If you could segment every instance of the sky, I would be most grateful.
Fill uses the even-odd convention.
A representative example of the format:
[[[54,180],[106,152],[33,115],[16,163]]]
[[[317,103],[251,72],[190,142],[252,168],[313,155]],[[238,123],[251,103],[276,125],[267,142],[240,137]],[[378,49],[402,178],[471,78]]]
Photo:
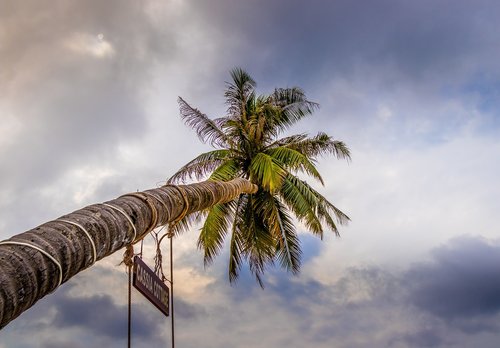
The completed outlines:
[[[497,347],[500,338],[500,233],[498,229],[500,159],[500,55],[499,2],[486,0],[400,1],[310,1],[150,0],[130,1],[0,0],[0,239],[5,239],[87,205],[112,199],[124,193],[156,187],[197,154],[209,150],[179,118],[178,95],[211,117],[221,117],[226,110],[223,93],[231,68],[242,67],[256,80],[259,93],[271,93],[275,87],[299,86],[322,108],[290,130],[290,134],[326,132],[349,146],[353,155],[350,163],[330,157],[319,158],[318,165],[326,186],[316,186],[326,197],[351,217],[351,224],[341,227],[339,239],[330,233],[321,241],[299,226],[304,255],[302,270],[298,277],[271,267],[264,277],[264,290],[244,271],[236,285],[228,284],[226,250],[209,269],[203,267],[202,253],[196,248],[197,226],[174,241],[176,338],[178,347]],[[0,331],[0,348],[49,347],[123,347],[126,343],[127,277],[119,251],[76,276]],[[170,322],[134,289],[133,298],[133,346],[138,347],[170,346]],[[153,257],[151,241],[144,248]]]

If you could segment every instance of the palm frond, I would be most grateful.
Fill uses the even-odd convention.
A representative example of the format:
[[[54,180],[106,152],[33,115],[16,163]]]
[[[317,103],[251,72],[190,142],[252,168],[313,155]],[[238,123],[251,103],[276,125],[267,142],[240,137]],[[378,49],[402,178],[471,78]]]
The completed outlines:
[[[318,204],[318,199],[311,190],[307,186],[303,185],[303,181],[292,175],[288,175],[284,181],[280,192],[280,196],[288,207],[297,217],[300,221],[304,222],[308,229],[315,234],[319,235],[321,237],[323,233],[323,227],[316,213],[316,209]]]
[[[226,146],[229,142],[229,140],[226,135],[218,126],[214,121],[197,109],[192,107],[179,96],[178,101],[180,108],[181,117],[188,126],[195,130],[200,140],[205,143],[207,142],[212,145],[220,147]]]
[[[300,259],[301,253],[298,240],[292,220],[285,206],[281,203],[277,197],[272,195],[268,192],[262,191],[256,206],[257,214],[262,220],[275,241],[275,257],[279,260],[282,267],[295,274],[300,270]]]
[[[339,224],[343,225],[347,224],[350,220],[350,218],[344,213],[330,202],[324,197],[316,191],[315,192],[316,196],[320,199],[321,203],[324,204],[325,208],[332,211],[335,217]]]
[[[291,217],[288,213],[285,206],[284,206],[278,201],[276,205],[276,209],[284,238],[285,248],[280,244],[277,245],[277,257],[280,262],[281,266],[294,274],[298,274],[300,270],[302,252],[300,246],[300,242]]]
[[[285,189],[285,187],[293,192],[291,188],[285,185],[289,182],[294,186],[296,190],[300,191],[304,198],[311,202],[315,201],[315,212],[318,219],[323,222],[339,237],[339,233],[336,224],[331,216],[333,215],[339,224],[343,225],[349,222],[350,218],[326,199],[326,198],[304,181],[292,176],[288,176],[283,186]],[[320,236],[322,239],[322,232]]]
[[[320,131],[316,136],[310,138],[305,134],[300,134],[280,139],[269,145],[268,148],[279,147],[286,147],[298,151],[309,158],[314,158],[319,155],[328,154],[333,154],[339,159],[343,159],[350,160],[350,151],[343,141],[335,140],[330,136]]]
[[[224,240],[229,228],[229,226],[232,221],[232,217],[235,206],[234,200],[226,203],[220,203],[215,205],[210,209],[203,225],[200,231],[200,234],[198,240],[198,248],[204,251],[204,262],[205,266],[210,265],[214,259],[220,252],[223,246]]]
[[[272,192],[279,188],[282,184],[284,178],[287,172],[281,167],[277,161],[267,154],[260,152],[253,158],[250,164],[249,169],[250,174],[253,179],[266,190]]]
[[[263,287],[261,276],[265,271],[266,266],[273,264],[275,253],[275,241],[269,230],[265,225],[265,220],[258,208],[257,205],[261,200],[259,196],[264,193],[262,191],[250,196],[248,203],[245,207],[244,214],[243,213],[245,224],[241,225],[246,228],[243,237],[243,252],[248,262],[251,273],[255,276],[257,282]]]
[[[241,165],[239,160],[233,158],[225,161],[213,171],[209,178],[212,180],[229,181],[239,176],[241,172]]]
[[[350,160],[350,151],[344,142],[337,140],[323,132],[319,132],[317,135],[311,138],[295,144],[291,144],[290,146],[304,153],[311,154],[311,156],[315,156],[325,154],[331,154],[335,155],[339,159],[343,159]]]
[[[189,214],[185,216],[179,221],[174,225],[170,227],[170,232],[174,233],[176,236],[182,233],[189,231],[194,222],[198,220],[199,218],[199,213],[195,212],[196,213]]]
[[[291,135],[293,136],[284,137],[280,139],[278,139],[266,146],[266,148],[271,148],[285,146],[292,147],[289,145],[298,143],[308,138],[308,135],[304,133],[300,133],[302,134]]]
[[[271,100],[273,104],[279,107],[280,113],[275,114],[274,123],[275,127],[283,130],[288,128],[304,117],[312,114],[320,105],[307,99],[304,92],[299,87],[294,87],[292,88],[277,88],[271,96]]]
[[[220,149],[207,152],[200,155],[182,167],[166,181],[168,184],[180,182],[185,182],[189,178],[195,178],[198,180],[202,179],[226,161],[232,156],[232,150]]]
[[[310,186],[310,185],[303,181],[300,181],[302,185],[303,185],[314,194],[322,205],[324,205],[327,210],[331,211],[334,215],[339,224],[343,225],[347,224],[350,220],[350,218],[344,213],[330,202],[322,195],[316,190]]]
[[[238,200],[236,206],[234,214],[232,225],[232,232],[230,244],[229,249],[229,257],[228,274],[230,283],[234,283],[238,278],[242,263],[243,249],[244,245],[243,234],[246,229],[245,226],[245,222],[242,215],[242,211],[249,200],[249,195],[241,195]]]
[[[306,173],[317,180],[324,185],[323,179],[313,163],[304,155],[295,149],[282,146],[268,149],[264,152],[280,163],[288,170],[297,171],[301,171]]]
[[[245,122],[247,113],[245,109],[246,104],[249,99],[253,99],[255,95],[254,91],[256,83],[247,72],[240,68],[235,68],[230,72],[233,82],[229,83],[226,83],[226,89],[225,93],[226,103],[228,106],[228,112],[230,116],[237,117],[242,116]]]

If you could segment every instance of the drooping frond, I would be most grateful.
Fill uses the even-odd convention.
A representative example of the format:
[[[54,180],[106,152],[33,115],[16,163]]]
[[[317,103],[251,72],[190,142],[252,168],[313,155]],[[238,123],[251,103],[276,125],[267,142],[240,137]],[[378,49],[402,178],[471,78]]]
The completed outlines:
[[[305,186],[301,185],[302,181],[292,175],[288,175],[285,179],[280,192],[283,200],[290,210],[294,212],[298,219],[304,223],[311,232],[320,236],[321,237],[323,233],[323,228],[319,219],[316,213],[316,208],[318,204],[318,200],[314,193]]]
[[[272,195],[268,192],[262,191],[257,206],[258,215],[262,216],[264,222],[275,242],[277,257],[282,267],[295,274],[300,270],[300,257],[301,253],[298,243],[298,239],[291,219],[285,206],[281,203],[277,197]]]
[[[219,254],[223,246],[225,236],[232,221],[232,214],[235,207],[235,201],[231,201],[227,203],[217,204],[210,209],[203,225],[200,231],[200,234],[198,240],[198,247],[204,251],[204,262],[205,266],[210,265],[215,257]]]
[[[224,147],[230,142],[226,135],[218,126],[215,122],[202,113],[197,109],[192,107],[179,96],[178,100],[180,107],[181,116],[185,123],[185,124],[195,130],[199,138],[203,143],[207,142],[212,145],[220,147]]]
[[[275,253],[275,243],[274,239],[265,225],[265,219],[259,211],[257,205],[260,200],[261,192],[253,195],[249,195],[249,199],[242,209],[242,214],[241,225],[237,228],[241,229],[242,241],[242,253],[248,263],[251,272],[255,277],[260,286],[263,287],[261,275],[264,273],[266,266],[273,264]]]
[[[284,206],[279,201],[276,203],[276,207],[284,238],[285,248],[279,244],[277,246],[277,257],[282,267],[286,269],[294,274],[298,274],[300,270],[302,250],[301,252],[299,239],[297,234],[291,217]]]
[[[323,180],[320,174],[317,170],[314,164],[304,155],[298,151],[294,149],[286,147],[277,147],[268,149],[264,152],[280,163],[287,170],[304,172],[316,179],[322,184],[324,184]]]
[[[234,283],[237,279],[240,271],[243,260],[242,260],[244,244],[244,240],[243,236],[246,229],[247,224],[244,219],[243,209],[248,203],[249,199],[249,195],[241,195],[238,200],[236,206],[232,226],[232,232],[229,250],[229,257],[228,274],[230,283]]]
[[[299,194],[292,195],[292,197],[301,196],[311,203],[315,203],[315,212],[316,216],[320,221],[325,223],[337,236],[338,234],[338,229],[332,217],[333,214],[338,223],[342,225],[347,223],[350,219],[346,214],[336,207],[317,191],[305,182],[293,176],[288,176],[282,188],[295,192],[297,191],[301,193]],[[287,186],[288,182],[292,185]],[[322,233],[318,234],[322,237]]]
[[[201,180],[219,166],[230,158],[232,154],[230,150],[223,149],[206,152],[200,155],[182,167],[173,175],[168,179],[167,183],[172,183],[185,182],[189,178],[196,178],[197,180]]]
[[[322,206],[324,206],[326,211],[329,212],[331,211],[335,217],[339,224],[343,225],[347,224],[350,220],[350,218],[344,213],[330,202],[322,195],[317,191],[315,190],[306,183],[302,183],[305,185],[309,187],[309,188],[315,195],[319,199]],[[338,231],[333,231],[337,234],[338,234]]]

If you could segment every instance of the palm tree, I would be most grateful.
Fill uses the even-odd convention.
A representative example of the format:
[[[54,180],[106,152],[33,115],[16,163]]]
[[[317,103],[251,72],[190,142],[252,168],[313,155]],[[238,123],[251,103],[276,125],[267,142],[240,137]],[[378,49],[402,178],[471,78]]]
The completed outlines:
[[[344,224],[350,219],[309,184],[299,178],[298,174],[306,174],[323,184],[323,180],[315,165],[319,155],[332,154],[341,159],[350,159],[350,152],[345,144],[324,133],[310,137],[306,133],[278,138],[281,134],[303,118],[310,115],[318,108],[318,104],[308,100],[300,88],[278,88],[268,95],[256,95],[256,82],[243,69],[237,68],[231,71],[232,82],[228,83],[225,93],[227,107],[227,116],[211,119],[179,97],[181,117],[187,125],[194,129],[201,141],[211,144],[215,149],[200,155],[185,165],[169,179],[170,183],[184,182],[191,177],[199,180],[208,176],[210,180],[227,181],[237,178],[247,179],[259,187],[256,193],[242,194],[234,200],[216,204],[193,216],[187,216],[180,225],[184,230],[195,220],[204,218],[198,241],[198,247],[204,251],[204,264],[208,266],[223,249],[226,236],[230,233],[228,274],[230,282],[236,281],[243,263],[247,263],[259,284],[263,287],[262,276],[267,266],[277,262],[285,269],[295,274],[299,272],[301,256],[300,243],[293,217],[305,225],[310,232],[322,238],[324,230],[328,228],[338,235],[337,223]]]
[[[153,229],[176,221],[187,214],[235,199],[242,193],[249,194],[256,191],[257,187],[246,180],[239,179],[228,182],[207,181],[190,185],[166,186],[141,192],[131,193],[105,203],[91,205],[22,233],[0,243],[0,329],[6,325],[45,296],[54,291],[62,284],[81,271],[89,267],[99,260],[127,246],[132,245],[143,238]]]

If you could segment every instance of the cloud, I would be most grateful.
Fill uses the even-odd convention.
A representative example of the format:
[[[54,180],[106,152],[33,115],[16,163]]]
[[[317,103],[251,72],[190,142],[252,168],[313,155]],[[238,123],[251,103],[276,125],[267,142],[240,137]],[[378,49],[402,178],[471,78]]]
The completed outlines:
[[[0,65],[4,67],[0,76],[0,112],[2,120],[7,120],[0,128],[0,161],[8,170],[1,173],[0,206],[3,212],[2,217],[7,229],[20,229],[30,227],[54,215],[50,210],[21,219],[18,206],[34,211],[50,196],[57,193],[74,171],[99,172],[108,171],[118,174],[112,163],[120,154],[120,145],[142,140],[151,125],[145,99],[153,87],[153,69],[158,58],[168,62],[164,53],[174,48],[173,33],[155,26],[146,10],[138,3],[88,1],[54,4],[44,1],[28,1],[16,6],[1,4],[9,9],[2,11],[0,29],[2,36],[0,48]],[[53,210],[62,213],[55,205]],[[53,205],[58,204],[49,198]]]
[[[99,34],[96,36],[92,36],[87,34],[81,33],[76,33],[66,41],[66,46],[70,49],[78,53],[89,54],[98,58],[111,58],[115,53],[113,46],[109,42],[105,40],[103,34]]]
[[[403,335],[401,338],[394,339],[391,343],[391,345],[396,344],[399,342],[403,342],[412,347],[438,347],[444,345],[446,346],[448,342],[446,340],[442,335],[442,332],[435,328],[427,328],[416,332]]]
[[[500,271],[497,266],[500,262],[500,245],[491,243],[486,240],[468,237],[453,240],[450,244],[438,249],[433,252],[433,263],[414,266],[405,276],[406,281],[410,290],[410,297],[413,304],[419,308],[436,316],[446,321],[462,321],[471,322],[479,317],[485,319],[487,324],[483,329],[492,329],[490,320],[500,313]],[[472,323],[472,332],[482,328]]]
[[[123,346],[127,338],[127,303],[122,303],[126,298],[126,281],[122,282],[118,289],[111,289],[114,291],[122,289],[117,294],[107,290],[111,286],[116,286],[116,279],[119,272],[115,270],[111,273],[104,268],[97,266],[92,275],[88,274],[74,282],[63,285],[57,292],[46,297],[22,315],[3,330],[0,343],[5,342],[8,346],[19,345],[50,347],[64,346],[78,348],[84,342],[89,346]],[[158,346],[165,344],[165,317],[157,315],[157,311],[146,301],[134,301],[132,307],[132,338],[139,347]],[[21,332],[36,331],[37,335],[22,336]],[[92,277],[101,277],[98,288]],[[92,294],[86,294],[88,287],[93,285]],[[185,313],[186,309],[181,306],[181,313]],[[58,335],[54,336],[55,331]]]
[[[294,277],[272,269],[267,277],[265,290],[261,290],[248,272],[243,272],[239,283],[231,287],[223,277],[215,276],[212,282],[199,286],[199,297],[184,297],[182,287],[190,285],[178,282],[175,303],[178,344],[188,347],[250,346],[257,347],[279,346],[302,347],[306,345],[322,348],[334,346],[339,347],[442,347],[455,346],[461,342],[469,346],[479,341],[484,347],[494,347],[493,342],[498,342],[498,319],[500,315],[496,277],[500,243],[476,237],[461,237],[433,250],[427,261],[414,264],[404,271],[390,271],[377,266],[353,267],[344,270],[341,276],[326,283],[318,281],[306,274]],[[16,331],[38,331],[40,342],[64,345],[70,334],[76,344],[91,333],[94,344],[105,344],[111,347],[122,345],[126,332],[126,306],[120,294],[126,290],[124,281],[119,292],[115,286],[118,270],[111,272],[105,267],[98,267],[78,277],[77,283],[65,285],[53,295],[47,297],[3,330],[0,345],[15,339],[19,347],[32,341],[30,337],[20,338]],[[164,341],[168,320],[158,320],[157,310],[140,296],[134,296],[133,324],[134,338],[150,346]],[[224,271],[226,265],[216,264],[207,271],[210,276]],[[56,340],[49,334],[55,330],[62,333]],[[205,272],[200,268],[191,270],[192,278],[196,279],[196,272]],[[94,278],[100,279],[97,287]],[[226,334],[213,335],[214,331]]]
[[[117,340],[123,339],[126,335],[127,321],[127,306],[117,306],[109,295],[95,295],[87,297],[59,296],[58,300],[55,304],[56,315],[52,324],[56,328],[84,328],[91,331],[97,335],[102,335]],[[134,318],[138,318],[134,322],[134,335],[144,338],[146,337],[150,338],[154,337],[154,333],[159,329],[157,323],[147,317],[144,311],[136,307],[133,308]]]
[[[210,299],[203,303],[204,311],[203,318],[213,318],[209,321],[203,320],[199,323],[184,322],[184,328],[190,332],[201,330],[213,331],[223,327],[232,332],[231,337],[224,337],[205,346],[229,345],[240,346],[260,346],[253,336],[258,336],[260,342],[270,345],[297,347],[311,345],[318,347],[367,347],[441,347],[456,346],[460,342],[473,345],[475,341],[493,347],[498,338],[498,321],[500,309],[497,305],[498,295],[497,270],[500,243],[477,237],[463,237],[451,241],[433,250],[428,261],[413,264],[407,270],[393,271],[374,266],[348,268],[344,270],[341,277],[326,283],[320,282],[309,276],[291,277],[284,273],[271,270],[266,280],[266,290],[260,290],[249,273],[242,273],[242,279],[231,288],[219,277],[205,289]]]
[[[494,22],[498,7],[490,1],[482,1],[478,3],[456,2],[447,1],[437,4],[433,2],[403,3],[395,1],[381,1],[366,3],[343,1],[329,2],[313,1],[306,4],[300,1],[282,2],[235,3],[225,0],[219,0],[206,5],[202,4],[194,9],[202,21],[209,22],[228,35],[229,42],[236,36],[252,54],[247,56],[244,63],[287,79],[296,78],[306,81],[313,81],[324,76],[351,74],[361,67],[365,73],[367,66],[386,72],[389,68],[410,79],[433,78],[434,73],[439,71],[439,77],[452,77],[450,73],[470,68],[471,59],[492,62],[483,50],[488,49],[489,53],[497,48],[486,48],[487,43],[497,35],[491,31],[485,32]],[[243,19],[238,13],[247,13]],[[259,25],[254,25],[257,18]]]

